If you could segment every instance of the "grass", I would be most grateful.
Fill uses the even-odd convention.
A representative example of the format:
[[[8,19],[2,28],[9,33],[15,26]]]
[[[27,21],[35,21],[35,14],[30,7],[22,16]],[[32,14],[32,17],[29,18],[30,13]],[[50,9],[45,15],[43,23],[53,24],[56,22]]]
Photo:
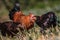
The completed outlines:
[[[38,26],[36,27],[31,28],[33,29],[27,30],[30,32],[24,31],[24,35],[23,33],[22,35],[20,31],[18,34],[20,36],[16,36],[12,38],[12,37],[5,36],[7,37],[5,37],[0,34],[0,40],[60,40],[60,29],[59,31],[57,26],[56,28],[56,32],[52,27],[52,32],[49,32],[49,28],[47,31],[46,29],[46,35],[41,34],[40,32],[40,28]]]
[[[27,32],[28,31],[24,31],[24,34],[21,34],[21,32],[17,33],[20,35],[18,36],[16,36],[12,38],[7,36],[5,37],[0,34],[0,40],[60,40],[60,30],[58,30],[59,27],[56,28],[56,32],[53,28],[51,33],[50,31],[49,33],[49,29],[47,30],[46,31],[47,34],[45,35],[41,34],[40,31],[40,27],[38,27],[37,25],[31,29]],[[2,18],[3,21],[7,21],[7,19]],[[42,16],[42,11],[41,14]],[[37,15],[38,15],[38,14],[37,13]],[[4,17],[5,17],[5,16],[4,15]],[[6,18],[7,18],[7,17],[6,16]]]
[[[0,40],[60,40],[60,29],[57,28],[60,28],[60,27],[56,27],[56,29],[55,31],[52,27],[52,32],[49,32],[49,29],[47,30],[46,31],[47,34],[45,35],[41,34],[40,31],[40,26],[39,28],[36,24],[32,29],[28,30],[28,32],[26,31],[25,30],[23,35],[20,31],[18,34],[20,36],[15,36],[12,38],[7,36],[5,37],[0,34]],[[45,8],[47,9],[32,9],[23,11],[25,15],[26,13],[28,16],[29,12],[31,12],[36,15],[41,15],[51,10],[53,10],[49,7]],[[9,13],[5,11],[6,14],[5,15],[3,11],[3,14],[0,14],[3,16],[0,16],[2,18],[0,20],[2,21],[6,21],[9,20],[8,15],[7,13]],[[56,12],[55,12],[58,17],[60,16],[60,14]],[[42,10],[43,10],[43,11],[42,12]],[[59,18],[58,19],[59,21]]]
[[[5,37],[1,35],[1,33],[0,33],[0,40],[60,40],[60,27],[57,26],[55,31],[54,28],[51,29],[52,30],[52,32],[49,32],[49,29],[45,31],[46,32],[46,35],[44,35],[40,33],[40,27],[37,26],[36,24],[32,29],[28,30],[28,32],[27,31],[24,31],[24,34],[21,33],[21,32],[17,33],[19,36],[15,36],[12,38],[7,36]],[[57,20],[60,20],[60,10],[58,6],[60,6],[59,2],[56,1],[56,2],[53,3],[53,2],[50,2],[50,4],[45,4],[45,3],[42,3],[40,4],[38,3],[36,4],[35,8],[32,8],[32,9],[28,8],[27,10],[23,10],[23,12],[25,15],[28,15],[29,14],[29,12],[32,12],[33,14],[35,14],[35,15],[39,15],[39,16],[50,11],[54,11],[58,18]],[[0,11],[0,22],[2,22],[2,21],[7,21],[7,20],[10,20],[8,16],[8,12],[5,7],[2,7]],[[38,4],[38,5],[37,4]],[[37,6],[37,7],[36,6]]]

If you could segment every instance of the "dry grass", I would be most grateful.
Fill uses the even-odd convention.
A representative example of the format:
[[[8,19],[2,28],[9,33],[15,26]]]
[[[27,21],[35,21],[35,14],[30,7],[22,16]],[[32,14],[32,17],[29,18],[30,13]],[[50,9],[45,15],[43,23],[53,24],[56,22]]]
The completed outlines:
[[[40,28],[39,27],[35,27],[27,31],[23,31],[24,34],[20,33],[22,32],[16,33],[19,35],[12,37],[14,38],[6,36],[7,37],[5,37],[0,34],[0,40],[60,40],[60,32],[58,28],[60,27],[56,27],[56,29],[55,31],[52,27],[52,32],[50,32],[48,28],[48,30],[46,30],[46,35],[41,34],[40,32]]]

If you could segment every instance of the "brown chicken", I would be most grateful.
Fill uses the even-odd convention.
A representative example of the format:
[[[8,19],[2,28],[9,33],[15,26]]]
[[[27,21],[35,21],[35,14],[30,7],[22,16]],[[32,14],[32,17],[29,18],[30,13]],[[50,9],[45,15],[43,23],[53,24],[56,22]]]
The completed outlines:
[[[14,16],[14,20],[13,21],[17,23],[20,23],[21,26],[19,26],[23,29],[29,29],[34,26],[34,23],[36,19],[36,18],[31,12],[29,15],[25,15],[21,14],[21,12],[18,13],[18,11]]]

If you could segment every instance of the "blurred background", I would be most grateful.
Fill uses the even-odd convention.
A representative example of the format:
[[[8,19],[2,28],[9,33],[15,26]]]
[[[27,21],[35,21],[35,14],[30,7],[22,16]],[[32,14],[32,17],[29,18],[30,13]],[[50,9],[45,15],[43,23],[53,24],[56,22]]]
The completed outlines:
[[[55,12],[56,16],[57,16],[57,20],[60,20],[60,0],[18,0],[16,1],[19,1],[21,10],[25,15],[28,15],[30,11],[31,12],[36,15],[40,15],[39,16],[48,12],[51,11]],[[29,29],[29,33],[25,31],[24,33],[27,35],[22,38],[25,40],[60,40],[60,30],[58,30],[58,26],[56,30],[52,29],[53,30],[50,34],[48,31],[46,36],[40,35],[40,28],[35,26],[35,27],[30,30]],[[8,16],[10,10],[13,8],[16,0],[5,0],[0,0],[0,22],[1,22],[5,21],[10,20],[9,18],[9,14]],[[17,37],[11,38],[5,37],[5,38],[0,35],[0,40],[19,40],[22,39]],[[22,32],[18,33],[21,34],[21,33]],[[55,34],[56,34],[56,35],[55,36]],[[58,34],[58,35],[57,36],[57,34]],[[45,37],[45,38],[44,39],[44,37]]]
[[[41,15],[50,11],[54,11],[56,14],[59,20],[60,18],[59,19],[60,11],[60,0],[18,0],[20,4],[21,12],[22,10],[24,14],[28,15],[29,13],[30,12],[31,12],[36,15]],[[8,17],[9,11],[9,9],[10,11],[13,7],[16,0],[0,0],[0,21],[4,21],[9,20],[9,15]]]

